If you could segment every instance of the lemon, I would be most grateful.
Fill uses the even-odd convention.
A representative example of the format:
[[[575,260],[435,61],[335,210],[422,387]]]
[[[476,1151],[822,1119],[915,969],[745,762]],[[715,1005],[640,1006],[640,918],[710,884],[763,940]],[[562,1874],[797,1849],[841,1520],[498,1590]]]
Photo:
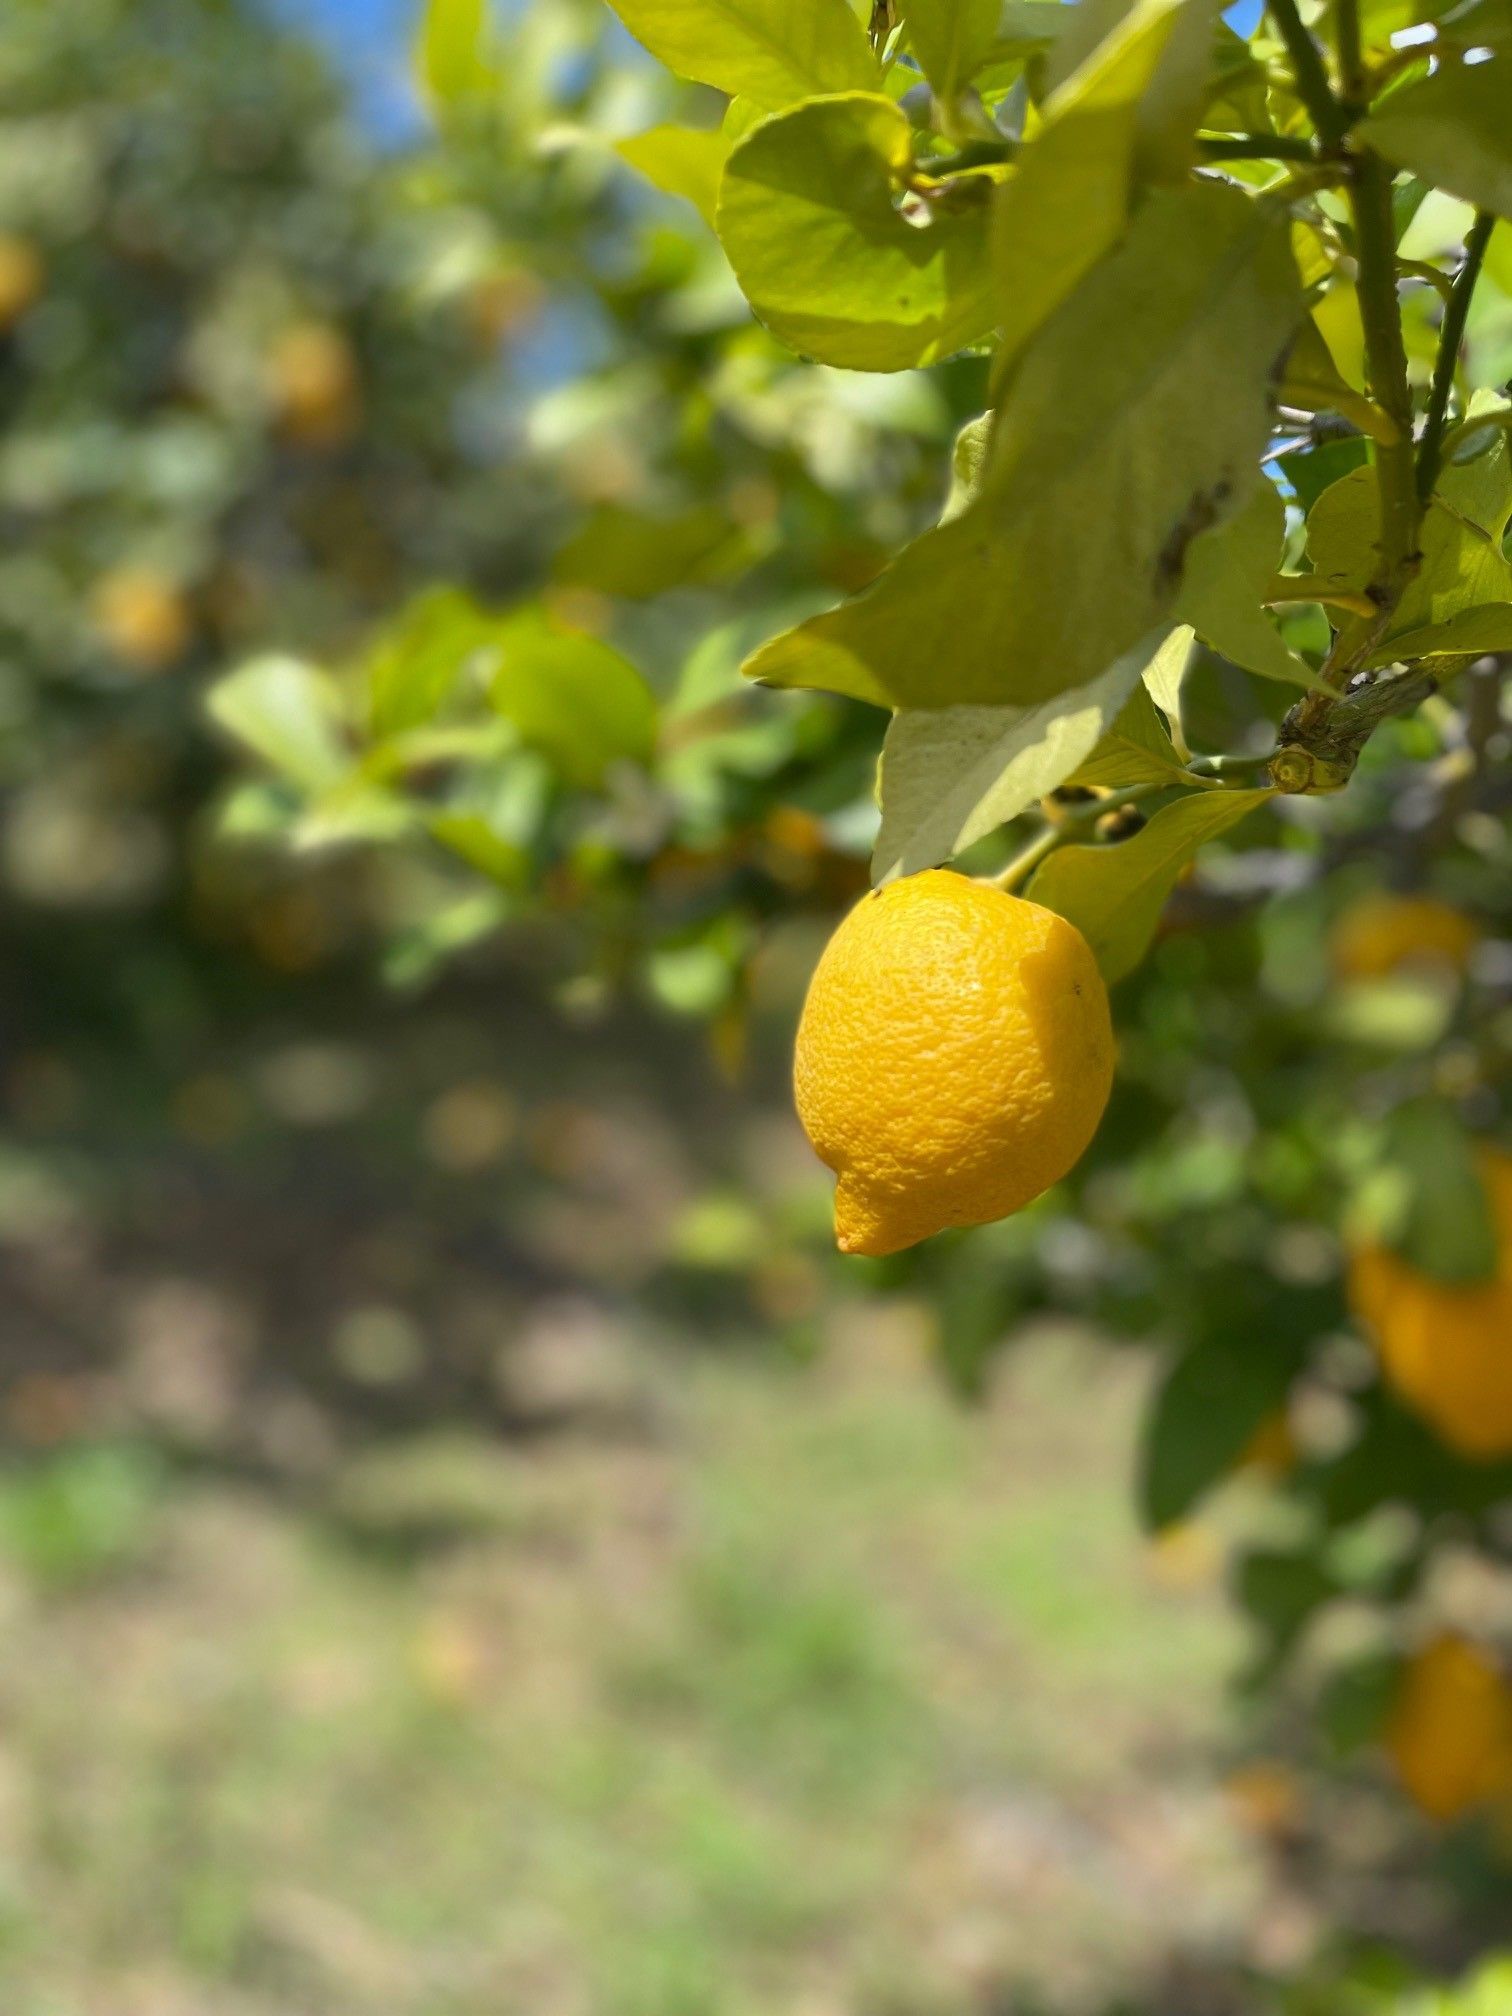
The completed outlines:
[[[936,869],[894,882],[861,898],[831,937],[811,981],[796,1039],[795,1088],[799,1117],[820,1159],[836,1172],[835,1229],[841,1251],[874,1256],[901,1250],[946,1228],[984,1223],[1020,1209],[1065,1175],[1090,1143],[1110,1094],[1114,1048],[1106,989],[1089,947],[1075,927],[1051,911],[959,874]]]
[[[1433,1427],[1444,1442],[1465,1456],[1486,1461],[1512,1453],[1512,1158],[1487,1150],[1480,1162],[1497,1232],[1498,1270],[1490,1281],[1456,1284],[1427,1276],[1387,1248],[1363,1246],[1350,1261],[1349,1292],[1353,1309],[1375,1340],[1383,1368],[1402,1398]]]
[[[270,390],[280,425],[287,438],[306,445],[331,446],[345,441],[357,428],[361,415],[361,385],[357,360],[350,341],[341,329],[321,322],[301,322],[283,331],[268,359]]]
[[[1445,1633],[1425,1645],[1409,1662],[1385,1731],[1385,1745],[1405,1789],[1418,1807],[1432,1818],[1445,1823],[1495,1799],[1512,1784],[1512,1692],[1497,1665],[1484,1651],[1457,1634]]]
[[[1361,899],[1339,917],[1330,935],[1329,950],[1335,974],[1343,980],[1366,980],[1383,978],[1413,967],[1445,969],[1463,975],[1481,935],[1473,919],[1439,898],[1400,896],[1381,892]]]
[[[43,291],[46,275],[43,261],[35,246],[25,239],[9,233],[0,233],[0,331],[8,331],[35,302]]]
[[[183,595],[173,582],[145,567],[123,566],[98,579],[91,593],[91,612],[96,630],[117,657],[145,672],[165,669],[182,657],[192,640],[193,622]]]

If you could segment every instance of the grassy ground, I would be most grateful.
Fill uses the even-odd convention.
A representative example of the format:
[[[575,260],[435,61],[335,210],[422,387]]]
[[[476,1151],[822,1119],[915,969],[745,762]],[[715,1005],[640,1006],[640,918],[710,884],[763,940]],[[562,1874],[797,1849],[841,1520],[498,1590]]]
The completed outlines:
[[[919,1362],[906,1309],[808,1367],[731,1353],[683,1358],[614,1342],[615,1420],[509,1443],[448,1428],[345,1457],[303,1500],[221,1474],[173,1472],[136,1447],[63,1455],[6,1487],[0,1731],[0,2006],[11,2016],[612,2016],[947,2016],[1035,2009],[1227,2007],[1206,1974],[1251,1952],[1266,1923],[1263,1858],[1218,1791],[1234,1630],[1196,1555],[1153,1558],[1130,1528],[1125,1478],[1138,1378],[1071,1337],[1044,1337],[1010,1356],[988,1407],[961,1411]]]

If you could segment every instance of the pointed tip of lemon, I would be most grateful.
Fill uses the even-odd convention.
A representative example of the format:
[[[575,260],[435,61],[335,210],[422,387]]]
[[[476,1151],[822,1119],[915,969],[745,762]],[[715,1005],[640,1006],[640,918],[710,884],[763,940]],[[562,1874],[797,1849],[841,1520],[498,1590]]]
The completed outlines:
[[[878,1209],[874,1201],[843,1175],[837,1183],[834,1214],[836,1245],[843,1255],[861,1257],[884,1257],[917,1243],[925,1234],[921,1231],[899,1223]]]

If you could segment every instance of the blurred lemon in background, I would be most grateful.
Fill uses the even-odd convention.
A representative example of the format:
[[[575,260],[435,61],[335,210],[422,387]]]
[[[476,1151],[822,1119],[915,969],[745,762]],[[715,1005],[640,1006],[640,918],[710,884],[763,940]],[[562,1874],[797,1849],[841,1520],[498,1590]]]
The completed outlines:
[[[1432,896],[1401,896],[1379,891],[1358,901],[1340,915],[1330,932],[1329,947],[1332,966],[1338,979],[1356,981],[1384,978],[1411,967],[1440,967],[1463,975],[1481,935],[1474,920],[1456,907]]]
[[[312,446],[336,446],[354,433],[361,416],[361,388],[357,361],[348,337],[339,328],[319,321],[296,323],[283,331],[268,356],[269,391],[280,429],[289,440]]]
[[[1512,1785],[1512,1691],[1499,1667],[1485,1651],[1457,1634],[1445,1633],[1428,1642],[1409,1662],[1386,1729],[1386,1747],[1407,1793],[1426,1815],[1447,1823],[1495,1799]]]
[[[0,233],[0,332],[7,330],[40,298],[45,282],[45,266],[39,251],[28,239],[9,233]]]
[[[193,625],[189,608],[181,589],[165,576],[148,567],[124,566],[99,578],[91,594],[91,611],[95,628],[114,656],[141,671],[165,670],[183,656],[191,640]]]
[[[1349,1291],[1353,1308],[1374,1339],[1386,1374],[1403,1399],[1428,1421],[1447,1444],[1467,1456],[1487,1460],[1512,1452],[1512,1158],[1487,1150],[1480,1163],[1496,1229],[1498,1256],[1496,1275],[1486,1282],[1454,1283],[1427,1275],[1384,1246],[1368,1245],[1356,1252],[1350,1264]]]

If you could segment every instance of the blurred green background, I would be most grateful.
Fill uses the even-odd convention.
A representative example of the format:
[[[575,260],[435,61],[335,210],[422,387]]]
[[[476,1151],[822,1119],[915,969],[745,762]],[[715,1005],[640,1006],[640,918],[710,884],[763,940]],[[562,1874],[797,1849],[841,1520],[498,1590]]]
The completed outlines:
[[[982,360],[875,380],[801,364],[754,327],[698,214],[699,163],[657,159],[661,196],[631,176],[615,144],[710,96],[674,90],[590,0],[507,9],[477,45],[443,36],[403,0],[11,0],[0,20],[0,1608],[0,2008],[14,2016],[1185,2016],[1440,2008],[1418,1984],[1482,1968],[1512,1916],[1506,1815],[1433,1831],[1400,1798],[1373,1740],[1397,1660],[1430,1624],[1508,1628],[1508,1465],[1460,1464],[1381,1390],[1346,1311],[1335,1209],[1403,1098],[1443,1098],[1494,1124],[1512,1038],[1505,727],[1492,668],[1435,713],[1379,736],[1347,804],[1297,806],[1180,891],[1155,959],[1120,995],[1122,1090],[1075,1192],[1005,1225],[878,1264],[831,1255],[828,1186],[788,1112],[786,1047],[811,958],[866,876],[878,716],[822,697],[741,693],[733,668],[753,640],[864,581],[938,506],[952,432],[984,402]],[[422,697],[496,611],[559,640],[568,723],[527,694],[499,728]],[[1452,904],[1478,946],[1412,967],[1386,927],[1339,935],[1381,887]],[[1209,662],[1195,700],[1230,744],[1275,716],[1276,692]],[[1506,367],[1496,296],[1473,332],[1489,380]],[[1506,1975],[1482,1973],[1455,2009],[1512,2008]],[[366,746],[341,711],[355,689],[377,697]]]

